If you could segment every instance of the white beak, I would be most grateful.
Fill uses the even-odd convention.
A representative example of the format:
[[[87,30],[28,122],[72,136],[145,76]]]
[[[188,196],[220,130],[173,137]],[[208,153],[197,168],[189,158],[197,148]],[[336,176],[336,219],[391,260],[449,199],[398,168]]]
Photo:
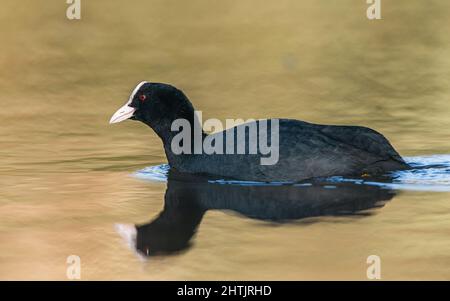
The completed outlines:
[[[137,231],[135,226],[134,225],[126,224],[115,224],[115,229],[117,232],[122,238],[130,249],[134,249],[136,244]]]
[[[109,123],[111,124],[120,122],[125,120],[131,118],[136,110],[136,108],[131,107],[128,105],[132,102],[130,101],[127,102],[127,103],[114,113],[114,114],[111,118]]]

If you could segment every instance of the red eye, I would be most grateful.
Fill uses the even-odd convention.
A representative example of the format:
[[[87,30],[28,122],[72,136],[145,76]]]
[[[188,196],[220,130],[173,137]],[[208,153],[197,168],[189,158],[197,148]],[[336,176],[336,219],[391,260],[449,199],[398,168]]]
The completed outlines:
[[[142,102],[146,100],[147,96],[146,98],[146,95],[142,94],[139,96],[140,101],[142,101]]]

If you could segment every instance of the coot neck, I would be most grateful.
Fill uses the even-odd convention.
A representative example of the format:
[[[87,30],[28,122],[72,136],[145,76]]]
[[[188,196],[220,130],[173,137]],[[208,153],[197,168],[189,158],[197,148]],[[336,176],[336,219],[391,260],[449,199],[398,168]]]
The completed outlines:
[[[198,143],[203,144],[203,140],[207,135],[203,130],[199,119],[195,117],[195,112],[193,111],[185,112],[176,115],[176,117],[169,119],[161,120],[157,123],[151,124],[146,123],[155,131],[162,141],[169,164],[172,167],[177,168],[184,164],[190,158],[195,155],[195,144]],[[188,153],[176,154],[172,149],[172,141],[175,136],[180,135],[186,131],[189,133],[190,141],[190,152]],[[181,128],[176,127],[173,131],[171,129],[174,122],[179,119],[183,119],[187,121],[189,125],[187,129],[180,127]],[[184,138],[182,142],[185,142]]]

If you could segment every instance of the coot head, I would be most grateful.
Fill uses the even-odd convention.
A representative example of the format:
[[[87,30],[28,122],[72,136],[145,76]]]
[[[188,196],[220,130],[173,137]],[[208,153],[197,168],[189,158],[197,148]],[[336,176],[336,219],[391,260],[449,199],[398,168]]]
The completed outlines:
[[[154,129],[157,134],[162,137],[170,130],[171,125],[174,120],[183,118],[191,122],[194,118],[194,108],[188,99],[182,91],[170,85],[161,83],[152,83],[144,81],[138,84],[132,92],[128,100],[110,119],[110,123],[117,123],[129,119],[141,121]]]

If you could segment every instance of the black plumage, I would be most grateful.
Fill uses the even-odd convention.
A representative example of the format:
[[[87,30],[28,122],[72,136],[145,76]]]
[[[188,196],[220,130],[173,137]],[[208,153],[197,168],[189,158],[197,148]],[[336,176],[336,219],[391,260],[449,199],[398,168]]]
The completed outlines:
[[[167,84],[142,82],[133,92],[127,105],[134,110],[131,119],[138,120],[150,126],[162,140],[165,151],[170,167],[178,172],[210,175],[233,179],[257,181],[301,181],[305,179],[338,175],[343,176],[360,176],[364,174],[382,174],[392,171],[410,168],[383,135],[369,128],[357,126],[341,126],[312,124],[307,122],[289,119],[279,119],[279,155],[278,162],[273,165],[261,165],[260,157],[268,157],[260,154],[259,145],[257,154],[197,154],[175,154],[171,148],[171,142],[177,132],[171,131],[171,125],[174,120],[182,118],[188,120],[191,125],[192,142],[194,139],[194,108],[189,100],[181,90]],[[251,124],[243,124],[212,135],[218,138],[234,133],[235,148],[238,144],[237,135],[238,127],[245,127]],[[201,132],[202,140],[209,136],[205,132]],[[247,130],[245,142],[248,142],[249,134]],[[274,119],[269,119],[267,124],[271,125]],[[258,126],[262,121],[254,121]],[[269,134],[268,141],[270,146],[271,141]]]

